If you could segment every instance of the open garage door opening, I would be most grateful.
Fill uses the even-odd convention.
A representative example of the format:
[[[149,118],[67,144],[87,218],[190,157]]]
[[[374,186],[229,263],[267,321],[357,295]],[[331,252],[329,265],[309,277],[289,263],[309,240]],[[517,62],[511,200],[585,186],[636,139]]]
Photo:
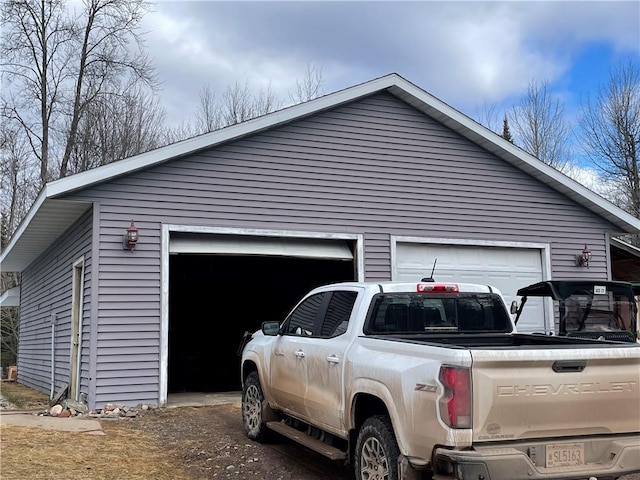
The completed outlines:
[[[236,353],[244,331],[256,331],[265,320],[283,320],[293,306],[307,291],[316,286],[339,281],[352,281],[357,278],[353,259],[322,259],[274,256],[203,254],[170,255],[169,272],[169,324],[168,393],[189,392],[220,392],[240,390],[240,363]]]

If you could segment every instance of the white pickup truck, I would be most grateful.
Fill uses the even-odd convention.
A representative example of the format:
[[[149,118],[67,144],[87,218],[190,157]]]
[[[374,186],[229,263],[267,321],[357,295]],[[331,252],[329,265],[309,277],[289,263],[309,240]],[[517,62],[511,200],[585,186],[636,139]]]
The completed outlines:
[[[303,297],[283,322],[264,322],[260,331],[246,334],[241,345],[242,415],[247,437],[262,442],[277,432],[330,458],[353,464],[357,480],[431,478],[435,480],[613,479],[640,470],[640,344],[517,333],[500,292],[490,286],[422,281],[417,283],[339,283],[316,288]]]

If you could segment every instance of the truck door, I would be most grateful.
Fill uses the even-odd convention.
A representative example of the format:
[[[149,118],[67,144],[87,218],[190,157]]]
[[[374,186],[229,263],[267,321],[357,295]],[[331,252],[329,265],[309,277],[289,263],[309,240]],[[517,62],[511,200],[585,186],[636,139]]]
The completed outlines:
[[[305,402],[306,410],[309,417],[314,423],[322,425],[329,430],[343,430],[344,390],[343,382],[346,350],[353,336],[348,330],[351,317],[358,295],[358,290],[333,291],[329,300],[319,329],[314,332],[316,338],[308,345],[306,350],[307,386]]]
[[[304,404],[308,381],[307,374],[307,362],[308,348],[315,340],[314,331],[321,321],[330,294],[324,292],[307,297],[299,304],[284,322],[282,333],[274,344],[271,362],[270,377],[271,392],[273,401],[280,407],[295,415],[306,417],[307,413]]]

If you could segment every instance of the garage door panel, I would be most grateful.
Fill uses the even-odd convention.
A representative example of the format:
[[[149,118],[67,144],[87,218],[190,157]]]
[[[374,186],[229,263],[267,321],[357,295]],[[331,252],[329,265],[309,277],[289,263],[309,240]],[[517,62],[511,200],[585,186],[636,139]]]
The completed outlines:
[[[436,281],[445,282],[476,283],[490,285],[500,290],[509,306],[513,300],[520,300],[516,293],[519,288],[542,280],[542,258],[540,249],[530,248],[429,244],[399,242],[396,246],[396,279],[403,281],[417,281],[430,275],[436,260],[435,272],[433,276]],[[525,332],[543,332],[545,326],[543,302],[539,301],[537,305],[528,305],[526,313],[519,321],[518,330]]]
[[[242,235],[183,234],[175,234],[170,237],[170,254],[177,254],[185,253],[196,254],[254,255],[267,256],[277,256],[347,260],[353,260],[353,254],[347,242],[343,240],[316,239],[292,237],[273,237]]]

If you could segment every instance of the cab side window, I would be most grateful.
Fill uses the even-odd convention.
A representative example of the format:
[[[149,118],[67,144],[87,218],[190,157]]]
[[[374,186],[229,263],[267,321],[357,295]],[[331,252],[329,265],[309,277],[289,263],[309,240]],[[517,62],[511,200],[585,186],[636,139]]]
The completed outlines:
[[[353,291],[337,291],[332,293],[321,329],[320,335],[323,337],[332,337],[340,335],[346,332],[350,316],[357,297],[357,292]]]
[[[291,314],[287,320],[284,334],[304,336],[312,336],[314,333],[314,327],[324,300],[327,293],[321,293],[311,296],[304,300]]]

